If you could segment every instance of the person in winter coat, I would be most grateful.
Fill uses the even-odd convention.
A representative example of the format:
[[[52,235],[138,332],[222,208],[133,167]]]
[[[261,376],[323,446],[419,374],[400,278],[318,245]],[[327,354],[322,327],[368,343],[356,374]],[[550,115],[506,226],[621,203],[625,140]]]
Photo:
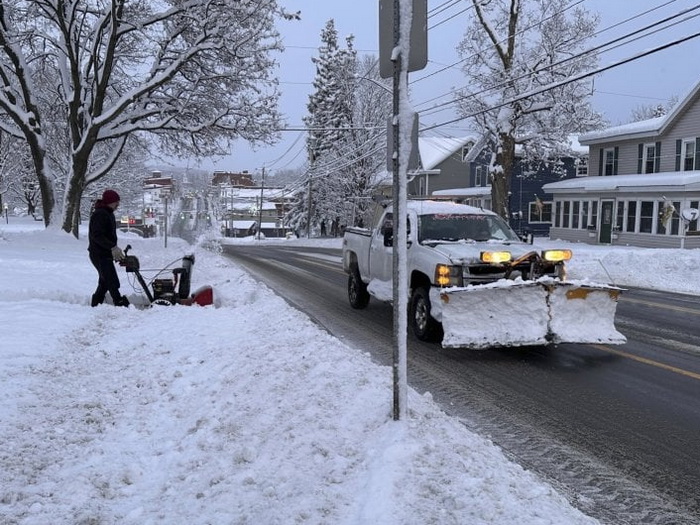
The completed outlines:
[[[104,191],[102,198],[97,201],[89,223],[89,240],[88,249],[90,261],[98,272],[98,283],[97,288],[91,298],[91,306],[96,306],[103,303],[107,292],[109,292],[115,306],[129,306],[129,300],[119,292],[120,284],[114,262],[124,259],[124,253],[117,245],[116,222],[114,213],[120,202],[119,194],[113,190],[109,189]]]

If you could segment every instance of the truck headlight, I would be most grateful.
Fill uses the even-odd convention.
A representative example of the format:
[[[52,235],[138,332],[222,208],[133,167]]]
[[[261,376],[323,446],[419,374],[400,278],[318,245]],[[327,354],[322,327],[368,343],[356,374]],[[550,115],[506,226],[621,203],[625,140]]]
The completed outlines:
[[[550,262],[556,262],[567,261],[571,259],[572,255],[572,251],[567,249],[561,250],[547,250],[543,251],[541,255],[543,260]]]
[[[512,257],[510,252],[506,251],[485,251],[480,253],[480,258],[482,262],[494,264],[502,263],[510,261]]]
[[[435,283],[439,286],[443,287],[454,286],[463,286],[462,270],[462,266],[452,266],[444,264],[437,264],[435,271]]]

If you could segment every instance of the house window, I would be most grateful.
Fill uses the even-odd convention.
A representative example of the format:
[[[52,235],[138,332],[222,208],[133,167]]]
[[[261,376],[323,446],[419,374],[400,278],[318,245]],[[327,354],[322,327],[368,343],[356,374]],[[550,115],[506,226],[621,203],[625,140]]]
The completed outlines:
[[[656,151],[656,144],[645,144],[643,151],[643,159],[642,164],[643,168],[642,173],[655,173],[655,159],[657,154]]]
[[[698,220],[696,220],[688,223],[688,231],[699,231],[698,228]],[[700,202],[696,201],[691,201],[690,204],[690,208],[697,209],[700,204]]]
[[[679,235],[680,217],[678,213],[681,204],[678,200],[672,203],[668,203],[665,201],[658,201],[658,216],[657,233],[664,234]]]
[[[652,231],[654,220],[654,201],[641,201],[640,213],[639,232],[642,233],[652,233]]]
[[[475,169],[475,186],[479,187],[482,186],[482,182],[483,166],[477,166]]]
[[[562,227],[565,228],[569,228],[570,226],[570,216],[571,202],[569,201],[564,201],[563,204],[563,208]]]
[[[426,187],[426,180],[427,174],[426,176],[418,178],[418,196],[422,196],[426,195],[427,188]]]
[[[581,228],[586,228],[589,224],[589,215],[590,205],[589,201],[582,201],[581,206]]]
[[[470,145],[466,145],[462,147],[461,152],[461,156],[462,162],[466,162],[470,149]]]
[[[627,209],[626,216],[627,218],[625,232],[636,232],[636,211],[637,205],[636,201],[630,201],[625,204],[627,204]]]
[[[560,227],[561,223],[561,203],[562,202],[558,201],[555,204],[555,227]]]
[[[614,148],[608,148],[604,150],[603,155],[604,162],[603,167],[603,174],[606,176],[616,175],[616,157]]]
[[[591,204],[591,211],[590,218],[588,224],[589,225],[595,227],[593,228],[597,228],[598,206],[598,202],[594,200]]]
[[[528,220],[529,223],[551,223],[552,219],[552,202],[544,202],[540,201],[540,205],[538,208],[537,202],[530,202],[528,207],[529,211],[529,215]]]
[[[580,226],[580,201],[573,201],[572,212],[572,223],[571,227],[574,229],[578,229]]]
[[[682,157],[682,162],[681,171],[689,171],[694,170],[695,162],[695,139],[687,139],[683,141],[681,157]]]
[[[618,200],[616,203],[616,215],[615,228],[619,231],[624,231],[625,217],[625,202]]]
[[[576,177],[583,177],[588,175],[588,163],[587,158],[583,157],[576,160]]]

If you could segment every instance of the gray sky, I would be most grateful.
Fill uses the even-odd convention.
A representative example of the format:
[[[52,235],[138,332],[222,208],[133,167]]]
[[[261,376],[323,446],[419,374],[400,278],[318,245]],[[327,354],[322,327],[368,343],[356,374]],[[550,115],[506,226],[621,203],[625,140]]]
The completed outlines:
[[[279,58],[282,96],[280,106],[289,127],[301,127],[315,72],[311,57],[317,56],[321,31],[329,19],[334,19],[341,41],[349,34],[355,35],[355,48],[362,54],[378,55],[378,0],[280,0],[289,11],[301,11],[301,21],[284,23],[280,26],[286,50]],[[594,108],[613,124],[628,123],[632,110],[637,106],[666,101],[674,95],[683,97],[700,79],[700,37],[603,73],[592,82]],[[472,12],[469,1],[428,0],[428,65],[424,70],[410,73],[411,101],[415,110],[424,110],[450,99],[452,88],[467,85],[458,66],[439,71],[459,61],[455,49],[462,37],[464,28]],[[699,4],[689,0],[583,0],[579,5],[601,15],[597,45]],[[301,166],[304,161],[304,133],[282,132],[282,140],[274,147],[262,147],[255,151],[242,141],[237,142],[231,156],[202,163],[201,168],[234,171],[259,171],[265,165],[267,172]],[[632,42],[600,55],[599,64],[604,66],[694,33],[700,28],[700,16],[649,37]],[[458,116],[451,107],[428,116],[421,116],[421,127],[447,122]],[[439,127],[434,133],[450,136],[461,136],[468,134],[466,122]],[[655,8],[659,9],[618,26],[612,27],[627,19]],[[699,9],[687,16],[700,14]]]

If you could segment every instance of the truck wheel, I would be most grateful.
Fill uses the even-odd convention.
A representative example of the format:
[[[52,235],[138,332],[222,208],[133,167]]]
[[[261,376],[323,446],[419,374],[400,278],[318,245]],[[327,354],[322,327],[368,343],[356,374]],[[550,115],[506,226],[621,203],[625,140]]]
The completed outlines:
[[[350,272],[348,280],[348,296],[351,307],[355,309],[364,309],[368,304],[371,296],[367,290],[367,285],[362,281],[357,268],[353,268]]]
[[[414,333],[419,340],[430,342],[438,342],[442,337],[442,328],[440,323],[431,316],[431,307],[428,288],[422,287],[417,287],[413,292],[411,296],[409,312],[409,323]]]

